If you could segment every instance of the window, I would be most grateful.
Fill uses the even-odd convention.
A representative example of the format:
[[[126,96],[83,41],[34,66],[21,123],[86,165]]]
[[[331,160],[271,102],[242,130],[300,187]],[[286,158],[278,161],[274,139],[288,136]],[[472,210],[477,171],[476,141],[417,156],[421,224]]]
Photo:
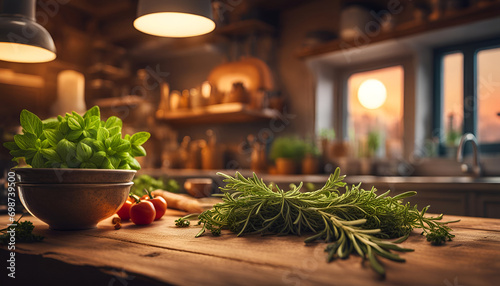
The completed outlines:
[[[349,140],[354,148],[354,155],[358,157],[374,156],[378,157],[399,158],[403,156],[403,102],[404,70],[402,66],[394,66],[390,67],[363,72],[354,73],[347,79],[347,89],[348,133]]]
[[[435,117],[434,126],[437,136],[439,132],[441,154],[445,154],[445,149],[454,148],[458,145],[460,137],[463,133],[471,133],[475,134],[480,145],[480,150],[487,153],[500,152],[500,40],[493,40],[466,44],[440,49],[435,51],[436,75],[436,85]]]

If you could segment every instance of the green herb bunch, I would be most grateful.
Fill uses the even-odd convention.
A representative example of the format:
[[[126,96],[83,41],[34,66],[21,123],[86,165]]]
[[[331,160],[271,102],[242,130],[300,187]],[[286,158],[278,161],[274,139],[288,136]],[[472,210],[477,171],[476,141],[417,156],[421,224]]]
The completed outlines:
[[[16,225],[14,226],[8,227],[0,230],[0,244],[6,245],[9,243],[11,235],[8,231],[12,231],[14,234],[16,242],[34,242],[41,241],[45,238],[42,236],[33,234],[32,232],[34,228],[32,221],[24,221],[20,222],[22,216],[12,225]]]
[[[14,142],[7,142],[3,144],[8,149],[16,161],[23,157],[27,164],[34,168],[80,168],[103,169],[131,169],[138,170],[142,167],[134,157],[145,156],[146,152],[142,146],[150,137],[149,132],[140,132],[133,135],[125,135],[122,139],[122,122],[120,118],[113,116],[101,122],[99,106],[94,106],[82,116],[75,112],[42,121],[38,116],[26,110],[22,110],[20,117],[23,134],[14,135]]]
[[[413,250],[400,247],[394,243],[403,242],[414,228],[421,228],[429,241],[439,244],[454,237],[447,224],[452,222],[441,222],[442,215],[434,218],[424,217],[427,207],[420,211],[409,203],[403,204],[402,200],[416,194],[416,192],[408,192],[392,197],[388,196],[389,192],[379,195],[375,195],[376,189],[364,190],[358,184],[348,188],[343,181],[345,176],[340,176],[339,167],[322,188],[312,192],[300,192],[302,183],[298,186],[292,185],[290,191],[283,191],[277,186],[268,186],[254,174],[253,178],[246,178],[237,172],[235,178],[218,172],[225,178],[226,185],[223,189],[223,202],[199,215],[200,222],[203,226],[197,237],[209,230],[215,235],[219,235],[222,229],[227,229],[240,235],[250,233],[286,235],[291,234],[300,235],[304,233],[314,233],[304,241],[308,243],[322,239],[328,244],[325,250],[329,261],[338,258],[346,258],[351,254],[355,253],[369,260],[372,267],[377,273],[384,275],[385,271],[377,257],[383,257],[394,261],[403,262],[403,258],[391,251],[407,252]],[[345,187],[345,192],[341,195],[338,189]],[[392,242],[385,239],[401,238]]]
[[[144,188],[151,192],[158,189],[165,190],[171,192],[177,193],[179,191],[180,187],[177,181],[173,179],[161,178],[156,179],[148,175],[143,174],[135,177],[133,181],[134,183],[131,188],[130,193],[140,196],[144,195]]]

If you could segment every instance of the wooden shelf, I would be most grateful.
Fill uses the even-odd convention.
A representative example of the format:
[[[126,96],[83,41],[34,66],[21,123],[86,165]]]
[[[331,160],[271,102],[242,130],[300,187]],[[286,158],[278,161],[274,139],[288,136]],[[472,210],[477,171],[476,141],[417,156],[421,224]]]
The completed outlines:
[[[500,3],[496,2],[484,7],[472,7],[456,12],[443,15],[440,19],[433,21],[428,21],[419,23],[415,22],[405,23],[396,27],[393,31],[385,33],[381,32],[378,36],[370,37],[367,42],[365,38],[359,42],[337,39],[312,47],[308,47],[298,50],[297,57],[304,58],[321,55],[333,52],[337,52],[353,48],[357,48],[388,40],[395,39],[404,38],[451,27],[469,24],[492,18],[500,17]]]
[[[276,30],[273,26],[259,20],[255,19],[250,19],[248,20],[244,20],[225,25],[220,27],[216,29],[216,32],[222,35],[229,36],[246,36],[253,33],[272,33]]]
[[[94,101],[94,104],[97,105],[102,108],[125,106],[137,105],[141,104],[145,101],[142,97],[138,96],[131,95],[127,96],[110,98],[105,98],[99,99]]]
[[[166,111],[157,111],[156,115],[157,119],[166,121],[166,122],[177,125],[200,124],[226,123],[245,122],[250,122],[262,120],[267,120],[279,117],[279,112],[273,109],[267,109],[257,110],[249,108],[247,105],[239,103],[230,103],[226,104],[220,104],[188,110]]]
[[[109,78],[117,80],[120,79],[125,79],[129,77],[130,77],[130,73],[127,71],[123,69],[111,65],[100,63],[98,63],[93,65],[89,68],[87,72],[92,75],[99,74],[103,75]]]

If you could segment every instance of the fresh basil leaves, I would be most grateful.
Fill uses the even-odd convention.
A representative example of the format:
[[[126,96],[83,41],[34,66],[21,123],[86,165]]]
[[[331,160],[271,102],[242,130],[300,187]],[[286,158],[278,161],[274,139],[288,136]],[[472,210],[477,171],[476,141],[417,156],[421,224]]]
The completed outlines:
[[[7,142],[2,144],[8,149],[16,161],[20,158],[24,158],[26,162],[34,168],[81,168],[104,169],[131,169],[138,170],[142,167],[134,157],[146,156],[146,150],[141,146],[151,137],[149,132],[139,132],[131,136],[127,134],[122,139],[122,122],[120,118],[113,116],[101,122],[99,106],[94,106],[82,116],[75,112],[42,121],[39,117],[27,110],[21,112],[20,118],[23,134],[14,135],[14,142]]]

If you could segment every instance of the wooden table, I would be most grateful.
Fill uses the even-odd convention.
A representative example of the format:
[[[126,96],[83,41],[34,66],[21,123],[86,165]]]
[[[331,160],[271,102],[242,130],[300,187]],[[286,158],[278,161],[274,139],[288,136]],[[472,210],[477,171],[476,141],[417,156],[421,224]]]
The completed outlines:
[[[209,234],[199,238],[194,237],[200,227],[176,228],[173,223],[177,216],[170,215],[151,225],[140,227],[126,222],[121,230],[114,230],[109,218],[100,223],[97,229],[81,231],[52,231],[42,222],[32,217],[26,217],[36,225],[35,232],[46,237],[42,243],[17,243],[16,248],[16,279],[7,278],[4,266],[9,253],[5,246],[0,247],[1,260],[0,285],[216,285],[441,285],[449,286],[468,285],[496,285],[500,279],[500,219],[461,217],[462,221],[453,225],[455,240],[443,246],[431,246],[416,230],[402,246],[415,249],[414,252],[401,254],[406,260],[405,264],[383,260],[388,275],[383,280],[371,270],[368,263],[361,264],[361,257],[353,256],[349,259],[325,263],[324,243],[305,246],[301,237],[252,236],[238,237],[228,232],[217,238]],[[1,225],[7,224],[7,216],[0,216]],[[444,219],[457,219],[453,215]]]

